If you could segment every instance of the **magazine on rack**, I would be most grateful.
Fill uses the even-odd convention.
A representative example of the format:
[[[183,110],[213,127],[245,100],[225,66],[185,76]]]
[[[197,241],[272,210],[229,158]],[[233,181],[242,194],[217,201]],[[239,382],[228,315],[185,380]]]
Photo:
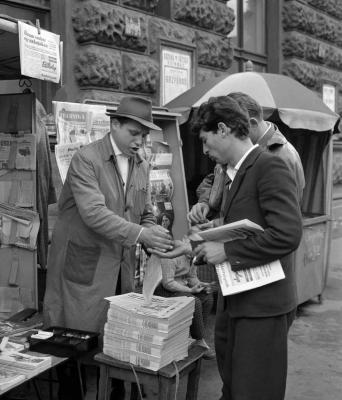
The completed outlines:
[[[252,235],[259,231],[263,231],[263,228],[259,225],[247,219],[243,219],[232,223],[224,224],[211,228],[199,231],[190,235],[189,237],[191,240],[198,241],[202,240],[209,241],[214,241],[225,242],[240,239],[244,239],[251,235]],[[199,229],[202,229],[209,225],[212,225],[213,220],[210,224],[204,224],[198,225]]]
[[[276,260],[270,263],[260,266],[250,268],[246,268],[238,271],[233,271],[229,262],[224,262],[215,266],[223,296],[236,294],[245,291],[251,290],[271,283],[286,278],[279,260]],[[261,226],[247,219],[242,220],[194,233],[189,236],[190,240],[196,243],[204,241],[212,241],[225,242],[240,239],[246,239],[247,237],[264,230]]]

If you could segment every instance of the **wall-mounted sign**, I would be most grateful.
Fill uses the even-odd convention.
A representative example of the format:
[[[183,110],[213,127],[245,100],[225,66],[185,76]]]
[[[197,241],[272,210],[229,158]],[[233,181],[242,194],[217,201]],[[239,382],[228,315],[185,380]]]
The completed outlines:
[[[163,47],[161,50],[161,103],[164,105],[187,90],[191,88],[192,84],[192,52],[184,50],[177,49],[170,47]]]
[[[333,111],[335,112],[336,108],[336,87],[330,84],[323,84],[322,91],[322,99],[325,104]]]
[[[126,36],[141,37],[141,31],[140,18],[138,17],[134,17],[126,15],[125,18],[125,34]]]
[[[25,76],[31,77],[43,80],[51,81],[57,83],[60,81],[61,70],[60,51],[60,36],[43,29],[37,29],[37,27],[18,21],[18,28],[20,52],[20,58],[21,74]]]

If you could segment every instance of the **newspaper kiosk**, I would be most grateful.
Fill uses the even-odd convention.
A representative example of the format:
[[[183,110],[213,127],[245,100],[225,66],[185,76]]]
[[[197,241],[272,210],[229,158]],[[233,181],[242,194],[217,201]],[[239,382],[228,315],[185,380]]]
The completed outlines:
[[[47,220],[41,211],[40,195],[45,189],[38,185],[39,177],[46,175],[45,162],[41,159],[37,160],[38,147],[43,146],[37,125],[37,102],[36,95],[30,90],[31,86],[44,96],[45,90],[40,90],[47,85],[38,80],[28,78],[21,75],[18,27],[18,20],[8,16],[0,16],[0,45],[1,51],[0,74],[0,151],[0,299],[0,317],[5,318],[25,308],[38,308],[38,291],[37,284],[38,280],[37,243],[39,225],[45,224]],[[48,141],[44,136],[44,142],[47,147]],[[16,93],[7,93],[11,89]],[[30,21],[31,28],[36,29]]]

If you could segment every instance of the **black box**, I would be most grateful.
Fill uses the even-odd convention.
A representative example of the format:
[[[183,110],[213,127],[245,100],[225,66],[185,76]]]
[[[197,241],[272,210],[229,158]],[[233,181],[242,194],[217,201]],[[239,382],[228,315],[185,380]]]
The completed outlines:
[[[38,339],[30,337],[29,340],[30,346],[30,350],[62,357],[78,357],[94,349],[98,346],[98,339],[99,333],[72,329],[61,327],[51,327],[43,330],[53,332],[53,336],[47,339]]]

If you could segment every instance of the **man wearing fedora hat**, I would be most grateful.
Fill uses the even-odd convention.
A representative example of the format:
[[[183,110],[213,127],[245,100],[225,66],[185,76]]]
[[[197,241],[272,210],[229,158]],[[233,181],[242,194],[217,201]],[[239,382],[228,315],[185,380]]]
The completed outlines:
[[[152,211],[150,195],[148,164],[138,153],[145,135],[151,130],[162,130],[152,122],[152,105],[149,99],[132,96],[122,98],[117,111],[109,110],[111,131],[102,139],[83,147],[73,156],[58,203],[59,215],[54,229],[48,262],[46,289],[44,301],[44,317],[46,326],[59,326],[90,331],[102,332],[107,312],[107,303],[103,298],[117,294],[129,292],[134,289],[135,245],[140,242],[147,247],[155,247],[166,250],[172,248],[173,243],[167,230],[156,224]]]

